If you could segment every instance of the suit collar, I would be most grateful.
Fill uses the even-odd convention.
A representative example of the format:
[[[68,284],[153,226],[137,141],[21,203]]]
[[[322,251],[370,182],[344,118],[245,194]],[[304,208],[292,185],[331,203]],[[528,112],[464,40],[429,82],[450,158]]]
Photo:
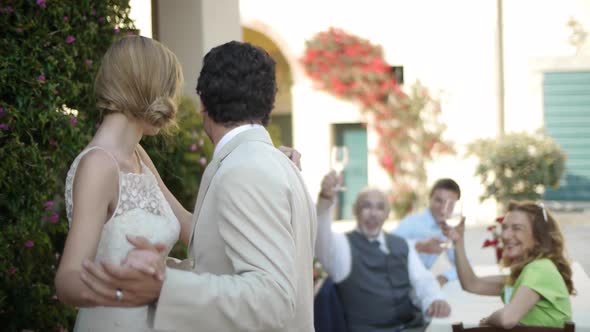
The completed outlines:
[[[241,125],[234,128],[229,131],[220,139],[218,143],[215,147],[213,154],[214,158],[224,146],[233,138],[242,132],[255,128],[259,128],[263,126],[256,124],[244,124],[246,125]]]
[[[232,138],[219,149],[216,155],[214,155],[212,162],[215,160],[222,161],[226,157],[238,146],[242,143],[248,141],[258,141],[272,145],[272,141],[267,131],[264,127],[260,126],[261,127],[256,126],[256,127],[243,131],[239,133]]]

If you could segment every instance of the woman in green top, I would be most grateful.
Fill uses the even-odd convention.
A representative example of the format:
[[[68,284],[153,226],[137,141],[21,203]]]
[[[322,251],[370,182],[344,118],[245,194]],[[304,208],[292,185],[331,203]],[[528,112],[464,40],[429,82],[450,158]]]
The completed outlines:
[[[505,306],[481,320],[481,325],[490,325],[509,329],[520,323],[524,325],[563,327],[565,322],[571,320],[571,306],[569,295],[574,293],[571,268],[564,254],[564,239],[557,223],[542,205],[529,202],[510,203],[502,225],[501,239],[504,247],[502,264],[510,268],[510,276],[498,276],[480,277],[476,276],[466,257],[464,242],[464,220],[456,228],[448,230],[448,236],[454,243],[457,271],[462,288],[467,291],[482,295],[501,295]]]

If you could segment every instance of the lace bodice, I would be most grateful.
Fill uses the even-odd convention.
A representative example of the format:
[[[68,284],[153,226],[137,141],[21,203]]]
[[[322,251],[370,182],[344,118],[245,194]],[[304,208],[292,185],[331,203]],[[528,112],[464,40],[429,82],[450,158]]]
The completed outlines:
[[[145,237],[153,243],[158,242],[167,244],[168,253],[178,239],[180,229],[180,225],[157,183],[155,176],[145,164],[141,161],[142,174],[119,172],[119,190],[117,206],[113,215],[104,225],[99,243],[95,260],[121,264],[129,251],[133,248],[126,238],[127,234]],[[65,198],[67,215],[70,227],[72,223],[73,197],[73,187],[77,168],[84,155],[92,150],[99,149],[110,155],[116,164],[115,158],[107,151],[98,147],[92,147],[79,154],[72,164],[66,178]]]

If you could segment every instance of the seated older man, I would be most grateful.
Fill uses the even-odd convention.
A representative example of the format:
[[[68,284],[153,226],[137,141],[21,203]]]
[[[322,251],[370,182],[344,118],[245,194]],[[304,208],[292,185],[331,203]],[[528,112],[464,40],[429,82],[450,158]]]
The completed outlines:
[[[425,269],[413,246],[409,246],[403,238],[382,232],[382,226],[389,214],[390,208],[385,194],[379,190],[368,188],[359,193],[353,208],[357,223],[356,229],[346,234],[334,233],[331,229],[331,209],[334,204],[337,190],[342,180],[332,171],[324,177],[317,205],[318,219],[318,233],[316,243],[316,255],[335,284],[344,309],[347,327],[350,332],[377,332],[424,331],[429,317],[447,317],[450,313],[450,306],[443,298],[439,285],[432,273]]]

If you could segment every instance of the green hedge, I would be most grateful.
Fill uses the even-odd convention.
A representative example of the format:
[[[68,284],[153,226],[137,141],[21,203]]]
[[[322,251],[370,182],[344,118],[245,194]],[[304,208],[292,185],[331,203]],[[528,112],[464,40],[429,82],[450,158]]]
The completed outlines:
[[[68,229],[63,199],[65,176],[71,162],[87,143],[94,132],[99,115],[94,106],[92,86],[101,57],[115,39],[135,29],[129,15],[129,0],[110,0],[106,1],[74,0],[48,1],[39,0],[19,1],[2,1],[0,5],[0,118],[0,265],[0,330],[5,331],[56,331],[61,327],[72,328],[76,310],[63,305],[56,300],[53,279]],[[175,135],[147,139],[145,145],[165,181],[186,207],[192,209],[198,180],[212,149],[202,130],[194,105],[185,99],[180,112],[180,131]]]

